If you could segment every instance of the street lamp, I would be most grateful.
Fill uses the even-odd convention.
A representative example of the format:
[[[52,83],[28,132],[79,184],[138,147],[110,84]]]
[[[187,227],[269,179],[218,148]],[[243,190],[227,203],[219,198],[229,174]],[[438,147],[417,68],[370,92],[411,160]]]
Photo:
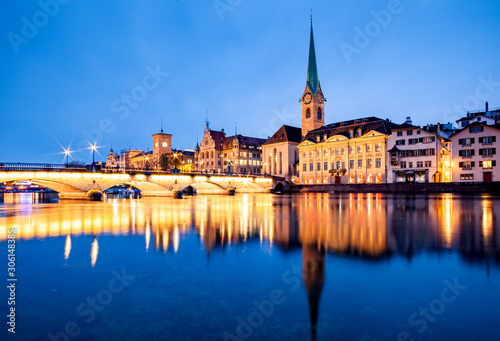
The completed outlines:
[[[91,146],[93,161],[93,165],[95,162],[95,152],[97,148],[95,144],[91,145]]]
[[[66,160],[66,167],[68,167],[69,163],[69,159],[71,151],[68,149],[70,148],[66,149],[65,148],[64,152]]]

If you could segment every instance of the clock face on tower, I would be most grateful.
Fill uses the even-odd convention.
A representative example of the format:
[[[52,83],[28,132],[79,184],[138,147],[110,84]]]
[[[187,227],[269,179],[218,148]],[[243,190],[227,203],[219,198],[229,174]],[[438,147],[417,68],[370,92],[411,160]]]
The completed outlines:
[[[323,104],[324,103],[324,99],[322,93],[318,92],[317,93],[315,97],[317,101],[319,104]]]
[[[302,101],[303,99],[303,103],[307,105],[311,103],[313,96],[312,98],[312,93],[310,92],[306,92],[303,96]]]
[[[167,145],[167,142],[163,142],[162,145],[163,147],[167,147],[168,143]]]

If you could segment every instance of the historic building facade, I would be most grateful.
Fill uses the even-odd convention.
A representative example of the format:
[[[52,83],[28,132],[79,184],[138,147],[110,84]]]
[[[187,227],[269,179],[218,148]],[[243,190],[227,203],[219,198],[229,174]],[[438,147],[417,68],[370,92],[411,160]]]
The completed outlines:
[[[269,175],[285,177],[286,180],[293,182],[298,182],[298,177],[297,166],[299,161],[298,146],[302,140],[301,129],[287,125],[283,125],[277,132],[262,145],[263,162],[264,162],[262,173]]]
[[[262,144],[266,141],[258,138],[244,136],[237,134],[227,137],[223,129],[219,131],[210,129],[207,121],[204,134],[201,144],[196,146],[195,151],[195,162],[196,170],[205,173],[230,173],[249,174],[256,175],[261,174],[262,164]]]
[[[500,181],[500,163],[499,165],[500,158],[497,152],[497,146],[499,146],[500,136],[500,124],[490,125],[480,121],[475,121],[474,123],[470,123],[450,137],[452,145],[453,182],[478,182]]]
[[[411,120],[408,116],[406,123],[399,125],[393,124],[391,128],[392,133],[387,140],[388,154],[390,161],[388,164],[387,183],[403,183],[407,182],[411,183],[415,182],[419,183],[432,182],[450,182],[452,174],[451,167],[451,141],[437,133],[433,133],[412,124]]]
[[[360,119],[330,124],[318,129],[308,132],[304,139],[298,146],[299,150],[300,184],[360,183],[385,183],[387,179],[387,168],[386,155],[387,141],[391,133],[391,122],[375,117],[369,117]]]

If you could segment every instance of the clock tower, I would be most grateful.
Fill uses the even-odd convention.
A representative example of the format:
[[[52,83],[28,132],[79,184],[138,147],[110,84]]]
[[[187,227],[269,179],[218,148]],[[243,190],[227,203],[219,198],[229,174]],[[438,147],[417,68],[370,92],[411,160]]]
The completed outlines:
[[[300,100],[302,104],[302,135],[305,136],[310,131],[324,126],[324,105],[325,99],[321,89],[317,68],[312,23],[312,15],[311,18],[311,23],[310,42],[309,53],[308,68],[306,86],[304,93]]]
[[[171,141],[172,135],[170,134],[163,133],[163,129],[160,131],[162,132],[152,135],[153,139],[153,154],[154,162],[159,168],[160,158],[163,154],[171,154],[172,152]]]

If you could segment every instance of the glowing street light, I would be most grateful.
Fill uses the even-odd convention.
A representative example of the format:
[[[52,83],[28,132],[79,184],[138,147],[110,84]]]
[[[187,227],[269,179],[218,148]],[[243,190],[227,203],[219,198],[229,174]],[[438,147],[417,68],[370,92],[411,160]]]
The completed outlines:
[[[64,149],[64,152],[66,160],[66,166],[67,168],[69,164],[69,160],[70,154],[71,152],[69,148],[68,149]]]
[[[95,152],[97,148],[96,144],[95,144],[91,145],[91,146],[93,161],[93,165],[95,162]]]

